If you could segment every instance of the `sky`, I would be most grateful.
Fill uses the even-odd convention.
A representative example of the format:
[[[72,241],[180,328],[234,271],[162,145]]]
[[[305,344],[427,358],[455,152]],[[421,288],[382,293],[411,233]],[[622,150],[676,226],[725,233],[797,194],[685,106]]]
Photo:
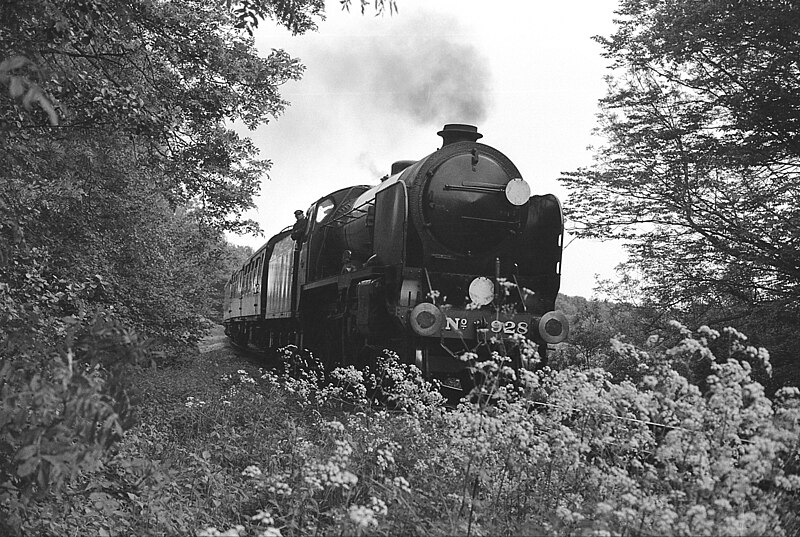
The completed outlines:
[[[306,66],[302,80],[285,84],[280,94],[292,104],[282,116],[247,134],[273,166],[256,200],[256,208],[244,215],[260,223],[264,237],[232,236],[230,241],[256,248],[293,221],[293,210],[304,209],[327,193],[355,184],[377,184],[395,160],[418,160],[441,147],[441,138],[435,134],[447,123],[473,123],[484,136],[480,141],[500,150],[514,162],[534,194],[555,194],[566,204],[568,191],[557,181],[561,174],[591,164],[590,145],[602,143],[591,135],[596,123],[597,101],[604,96],[608,61],[601,56],[601,46],[591,39],[594,35],[611,35],[617,0],[525,0],[397,0],[398,13],[376,16],[373,10],[362,16],[356,4],[350,13],[342,11],[338,1],[327,2],[327,20],[320,22],[318,31],[297,37],[264,21],[255,32],[256,46],[264,55],[274,48],[285,50]],[[563,256],[561,293],[573,296],[593,297],[596,277],[613,278],[615,266],[625,259],[619,244],[574,239],[567,231]]]

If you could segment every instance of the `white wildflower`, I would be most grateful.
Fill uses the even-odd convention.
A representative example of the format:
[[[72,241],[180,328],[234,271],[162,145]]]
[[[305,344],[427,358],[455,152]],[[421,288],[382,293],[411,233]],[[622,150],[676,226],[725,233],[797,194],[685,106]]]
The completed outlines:
[[[384,515],[384,516],[388,513],[388,509],[386,503],[382,500],[378,498],[374,497],[370,497],[370,508],[375,514],[380,515]]]
[[[259,510],[256,514],[251,517],[252,521],[267,525],[274,525],[274,520],[271,514],[267,511],[263,510]]]
[[[407,493],[411,493],[410,483],[404,477],[398,476],[393,479],[394,486],[398,488]]]
[[[257,477],[262,475],[262,472],[259,467],[254,465],[249,465],[242,471],[241,475],[252,478]]]
[[[353,505],[349,509],[349,517],[358,527],[363,528],[376,527],[378,524],[374,511],[368,507],[364,506]]]

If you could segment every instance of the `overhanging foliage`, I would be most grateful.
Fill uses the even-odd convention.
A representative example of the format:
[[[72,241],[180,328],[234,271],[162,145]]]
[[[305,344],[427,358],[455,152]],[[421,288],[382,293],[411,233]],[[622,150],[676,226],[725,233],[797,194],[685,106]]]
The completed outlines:
[[[613,66],[608,95],[603,101],[598,132],[607,142],[596,150],[595,165],[565,175],[563,182],[572,192],[565,206],[581,237],[622,238],[630,245],[631,265],[645,274],[650,292],[665,304],[685,306],[700,301],[722,305],[774,303],[797,308],[800,291],[800,89],[800,6],[792,2],[710,2],[624,0],[620,6],[617,33],[601,41]]]

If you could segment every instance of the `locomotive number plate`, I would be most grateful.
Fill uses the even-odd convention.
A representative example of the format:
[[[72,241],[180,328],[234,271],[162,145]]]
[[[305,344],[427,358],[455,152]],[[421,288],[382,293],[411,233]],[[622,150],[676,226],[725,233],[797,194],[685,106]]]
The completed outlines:
[[[445,330],[451,330],[463,332],[467,329],[469,324],[467,318],[461,317],[446,317]]]
[[[523,335],[527,334],[529,329],[528,323],[524,321],[517,322],[495,320],[490,323],[490,328],[493,333],[501,333],[509,335],[517,333]]]
[[[524,335],[528,333],[530,324],[526,321],[521,321],[517,322],[512,320],[503,321],[495,320],[490,323],[489,327],[491,331],[496,334],[503,334],[508,335],[519,334]],[[444,331],[452,331],[465,332],[468,328],[470,324],[468,318],[464,317],[446,317],[446,321]]]

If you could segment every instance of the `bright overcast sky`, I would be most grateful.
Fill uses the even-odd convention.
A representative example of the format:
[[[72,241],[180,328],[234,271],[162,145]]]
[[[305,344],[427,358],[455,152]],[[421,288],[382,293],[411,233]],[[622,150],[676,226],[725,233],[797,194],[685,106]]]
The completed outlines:
[[[592,136],[598,99],[605,94],[606,61],[592,35],[610,35],[616,0],[511,1],[461,0],[397,0],[399,12],[391,16],[361,15],[356,4],[350,14],[341,12],[338,1],[328,2],[327,20],[320,23],[318,32],[296,37],[264,21],[256,32],[256,45],[265,55],[272,48],[282,48],[307,66],[301,81],[284,85],[282,95],[292,103],[283,116],[250,134],[264,157],[273,162],[269,180],[263,182],[256,210],[246,215],[260,223],[266,237],[230,237],[233,242],[256,247],[293,221],[293,209],[304,209],[327,193],[352,184],[376,184],[394,160],[419,159],[441,147],[441,138],[435,134],[446,123],[474,123],[485,137],[480,141],[501,150],[514,162],[535,194],[554,193],[565,202],[567,193],[557,180],[560,174],[591,163]],[[561,293],[591,297],[596,275],[609,278],[624,256],[620,248],[610,243],[574,241],[564,250]]]

